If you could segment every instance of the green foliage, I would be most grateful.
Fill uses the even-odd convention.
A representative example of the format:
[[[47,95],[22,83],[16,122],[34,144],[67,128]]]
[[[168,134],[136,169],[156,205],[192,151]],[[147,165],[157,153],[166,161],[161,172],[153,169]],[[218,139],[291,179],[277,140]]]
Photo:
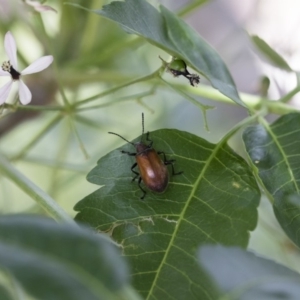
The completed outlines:
[[[200,248],[198,254],[199,262],[207,271],[214,280],[219,288],[219,292],[218,299],[244,300],[253,299],[273,300],[274,299],[286,299],[295,300],[299,298],[300,290],[300,274],[285,267],[265,258],[259,257],[252,253],[235,247],[226,247],[218,245],[219,246],[204,246]]]
[[[240,99],[234,83],[226,66],[216,51],[193,29],[162,5],[160,7],[161,13],[144,0],[126,0],[125,2],[115,1],[108,5],[104,6],[102,10],[95,12],[120,24],[126,32],[138,35],[146,39],[151,43],[165,50],[170,54],[183,59],[192,67],[206,77],[216,89],[240,105],[245,106]]]
[[[122,292],[128,282],[127,266],[120,257],[116,248],[104,237],[96,235],[89,230],[69,225],[60,225],[49,219],[23,215],[0,217],[0,265],[12,274],[18,281],[27,293],[38,299],[61,299],[65,300],[100,299],[119,299]]]
[[[265,188],[274,203],[275,214],[282,227],[296,244],[300,246],[299,232],[298,231],[300,223],[299,216],[300,209],[299,204],[300,174],[299,170],[300,162],[300,114],[294,113],[282,117],[275,122],[270,126],[266,121],[258,125],[251,126],[247,128],[243,136],[246,148],[253,164],[253,168],[257,169],[257,173]]]
[[[11,294],[6,288],[6,287],[0,285],[0,296],[1,300],[14,300],[13,296]]]
[[[256,35],[252,35],[251,38],[253,42],[256,46],[268,59],[271,63],[277,67],[289,72],[291,72],[293,71],[289,65],[284,58],[273,49],[261,38]]]
[[[104,186],[85,198],[74,207],[79,211],[76,220],[87,222],[100,231],[109,232],[112,237],[123,248],[123,255],[127,257],[132,269],[133,284],[144,297],[161,299],[165,293],[171,298],[176,298],[180,292],[180,299],[207,299],[215,293],[204,272],[197,267],[195,253],[198,245],[208,243],[218,243],[247,247],[249,235],[248,231],[255,228],[257,221],[257,207],[260,194],[255,181],[246,163],[225,144],[212,144],[190,133],[167,129],[150,132],[156,151],[165,151],[168,158],[176,160],[176,171],[183,170],[184,174],[172,177],[167,190],[164,194],[156,194],[148,191],[144,201],[139,200],[141,192],[136,183],[131,182],[132,174],[130,168],[135,159],[119,151],[132,151],[133,146],[129,144],[111,152],[99,160],[97,165],[88,175],[88,181]]]
[[[158,299],[246,299],[299,299],[299,273],[246,251],[251,233],[261,223],[276,230],[270,239],[275,240],[281,229],[265,220],[258,223],[258,207],[261,194],[268,196],[279,224],[286,233],[282,249],[291,240],[299,247],[300,183],[300,115],[298,109],[287,102],[300,91],[299,77],[294,88],[275,101],[269,98],[274,83],[271,74],[263,74],[258,96],[239,93],[221,56],[197,32],[183,20],[180,11],[186,14],[209,0],[191,1],[176,13],[161,5],[157,9],[145,0],[112,1],[100,9],[98,1],[77,0],[76,4],[54,1],[58,14],[47,19],[39,14],[18,16],[6,23],[0,18],[0,33],[4,36],[8,30],[15,31],[18,38],[24,34],[24,49],[39,47],[38,51],[54,56],[55,66],[49,72],[25,81],[38,103],[22,107],[14,97],[0,107],[0,194],[3,213],[22,212],[22,214],[0,217],[0,299],[20,299],[26,297],[41,299],[119,299],[123,300]],[[149,112],[155,129],[169,126],[171,119],[178,129],[162,129],[151,132],[154,150],[165,152],[168,159],[174,160],[175,171],[184,173],[173,177],[169,166],[170,181],[165,192],[160,194],[151,191],[141,182],[147,193],[143,201],[137,181],[132,182],[135,157],[122,154],[120,150],[135,152],[130,143],[113,150],[120,139],[106,133],[116,125],[125,136],[136,136],[140,129],[130,116],[140,115],[140,110]],[[196,113],[202,112],[205,129],[215,122],[210,138],[221,132],[225,135],[215,144],[200,137],[200,114],[192,118],[196,135],[181,130],[185,119],[180,119],[178,111],[187,109],[192,104]],[[251,38],[260,51],[278,68],[298,76],[287,61],[256,35]],[[244,119],[227,132],[222,127],[228,125],[227,107],[217,116],[209,100],[237,106],[245,115]],[[17,56],[23,68],[32,57],[20,47]],[[282,116],[271,125],[267,117],[274,113]],[[36,202],[36,207],[26,207],[26,196]],[[186,65],[202,75],[200,85],[198,74],[191,74],[185,69]],[[30,121],[14,128],[26,115],[29,111]],[[91,193],[93,187],[83,179],[88,172],[87,180],[101,188]],[[7,185],[8,178],[25,193],[16,193],[15,186]],[[33,214],[46,214],[62,224]],[[81,222],[87,224],[95,231],[80,227]],[[172,56],[166,63],[163,51]],[[180,71],[190,82],[179,79]],[[72,219],[74,203],[77,223]],[[177,76],[171,80],[167,72]],[[9,209],[16,202],[17,209]]]

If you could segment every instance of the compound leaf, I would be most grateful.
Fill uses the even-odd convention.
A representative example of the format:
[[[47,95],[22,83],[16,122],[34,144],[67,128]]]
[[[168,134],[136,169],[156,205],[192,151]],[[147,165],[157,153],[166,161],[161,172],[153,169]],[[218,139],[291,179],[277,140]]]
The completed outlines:
[[[162,194],[156,194],[147,190],[147,195],[143,201],[139,199],[142,193],[135,182],[131,182],[132,174],[130,168],[136,158],[121,153],[120,150],[133,152],[132,145],[128,144],[109,153],[98,161],[98,165],[88,174],[88,181],[104,186],[77,203],[74,209],[78,212],[76,219],[90,224],[99,231],[108,232],[123,250],[123,255],[127,257],[131,265],[133,284],[143,297],[147,299],[210,299],[214,297],[215,290],[206,274],[197,267],[196,250],[200,244],[217,243],[247,247],[249,232],[255,228],[257,221],[257,207],[260,195],[256,182],[245,161],[224,144],[212,144],[203,139],[189,133],[176,130],[162,129],[151,133],[155,149],[165,152],[168,159],[175,159],[175,171],[184,171],[181,175],[173,176],[166,191]]]

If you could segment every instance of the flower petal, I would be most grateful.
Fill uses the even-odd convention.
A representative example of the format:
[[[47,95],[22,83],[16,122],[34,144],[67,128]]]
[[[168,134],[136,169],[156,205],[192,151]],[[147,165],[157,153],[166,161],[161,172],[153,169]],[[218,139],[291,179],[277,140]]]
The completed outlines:
[[[8,97],[10,91],[13,83],[13,80],[10,80],[10,81],[0,88],[0,105],[1,105],[5,102]]]
[[[9,72],[2,70],[1,66],[0,68],[0,76],[11,76]]]
[[[12,34],[8,31],[5,36],[4,43],[5,50],[7,55],[9,58],[11,64],[16,71],[18,69],[17,58],[16,54],[17,50],[16,43],[14,38]]]
[[[26,85],[22,80],[19,80],[19,99],[22,104],[25,105],[31,102],[32,96],[32,95],[29,89]]]
[[[25,75],[39,72],[43,70],[49,66],[53,61],[53,56],[49,55],[51,56],[44,56],[38,59],[31,64],[21,72],[21,75]]]

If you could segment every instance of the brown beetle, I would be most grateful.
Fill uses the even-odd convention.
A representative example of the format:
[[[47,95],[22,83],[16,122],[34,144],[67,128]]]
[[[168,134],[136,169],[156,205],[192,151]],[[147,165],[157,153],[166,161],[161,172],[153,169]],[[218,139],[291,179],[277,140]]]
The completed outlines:
[[[172,175],[178,175],[184,172],[179,172],[175,173],[173,164],[176,160],[167,160],[165,153],[161,151],[157,152],[152,148],[153,142],[149,137],[150,133],[148,131],[146,135],[146,141],[150,142],[147,146],[142,140],[144,134],[144,115],[142,112],[142,132],[141,141],[136,143],[132,143],[120,135],[112,132],[108,132],[109,134],[113,134],[118,136],[135,147],[136,151],[135,153],[125,151],[121,151],[122,153],[127,154],[131,156],[135,156],[136,162],[132,165],[131,170],[135,175],[132,180],[133,181],[138,178],[138,185],[143,193],[140,199],[144,199],[146,192],[141,185],[141,181],[143,181],[146,187],[155,192],[161,193],[165,191],[167,187],[169,180],[169,175],[167,165],[171,165],[172,169]],[[139,173],[133,169],[137,166],[139,169]],[[161,158],[159,155],[163,155],[163,161]]]

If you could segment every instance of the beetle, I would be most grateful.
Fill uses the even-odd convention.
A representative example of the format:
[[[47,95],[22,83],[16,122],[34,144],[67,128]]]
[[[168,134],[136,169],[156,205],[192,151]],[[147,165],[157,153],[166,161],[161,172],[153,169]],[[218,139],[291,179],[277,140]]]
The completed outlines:
[[[175,172],[173,163],[176,161],[174,159],[168,160],[164,152],[160,151],[157,152],[152,146],[153,142],[149,137],[150,133],[148,131],[146,134],[146,141],[150,143],[147,144],[143,142],[144,130],[144,115],[142,112],[142,134],[141,139],[138,143],[133,143],[129,141],[120,135],[116,133],[112,132],[108,132],[109,134],[113,134],[121,138],[135,147],[136,151],[134,153],[122,150],[121,152],[130,156],[135,156],[136,162],[132,165],[131,170],[134,174],[132,181],[135,181],[138,177],[138,185],[140,189],[143,193],[140,199],[143,200],[146,195],[145,189],[141,185],[142,180],[144,184],[149,190],[159,193],[163,193],[166,189],[168,185],[169,179],[169,174],[168,170],[167,165],[171,165],[172,171],[172,175],[179,175],[184,172]],[[138,166],[139,172],[134,169]],[[159,156],[162,155],[163,159]]]

